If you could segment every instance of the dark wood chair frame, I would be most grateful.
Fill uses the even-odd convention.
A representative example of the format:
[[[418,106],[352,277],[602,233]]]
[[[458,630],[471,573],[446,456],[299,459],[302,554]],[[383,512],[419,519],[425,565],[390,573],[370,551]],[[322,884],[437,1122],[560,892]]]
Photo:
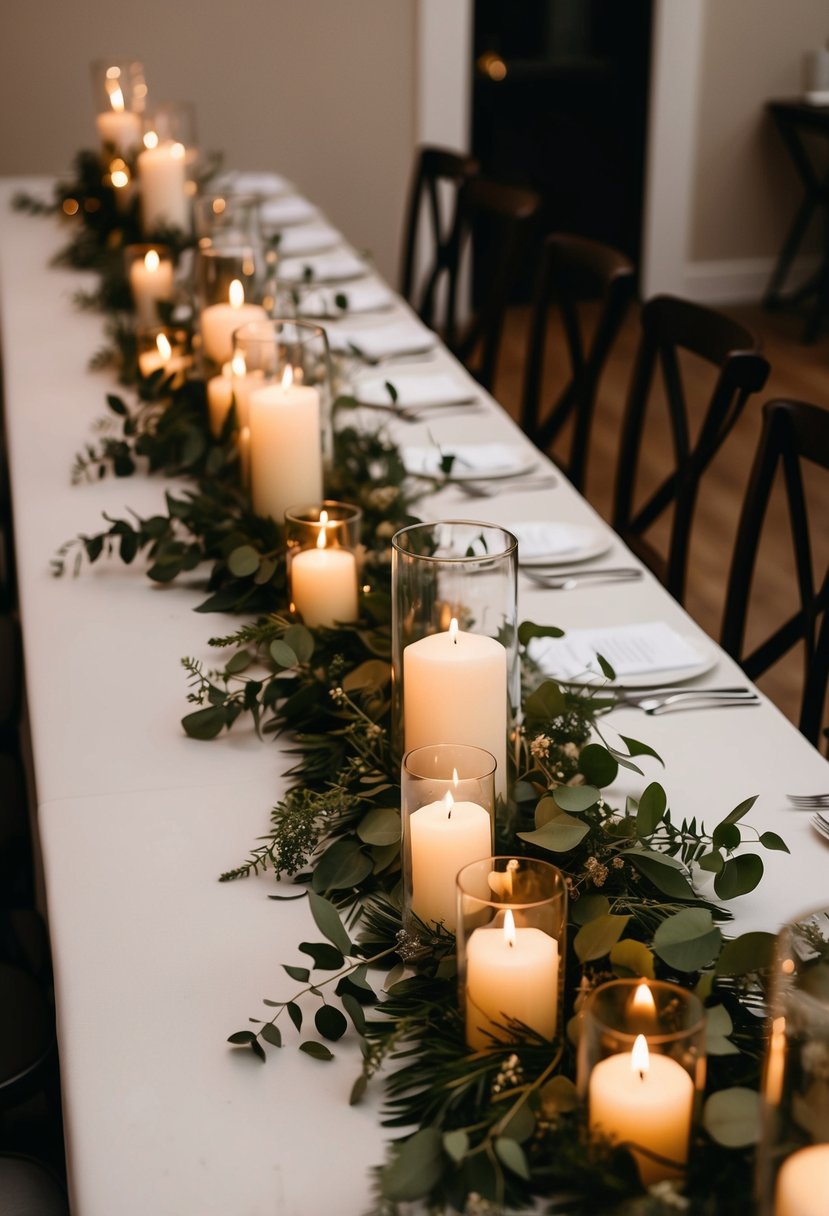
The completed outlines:
[[[543,451],[549,449],[570,418],[574,419],[568,457],[562,468],[576,489],[584,489],[588,449],[598,383],[635,291],[636,281],[634,264],[623,253],[599,242],[563,232],[546,236],[534,294],[522,402],[521,425],[525,433]],[[550,410],[541,419],[541,388],[548,333],[548,319],[551,308],[559,308],[570,377]],[[582,313],[584,303],[597,302],[601,305],[589,342]]]
[[[801,731],[815,746],[819,742],[829,676],[829,565],[818,582],[812,556],[809,516],[802,467],[806,461],[829,472],[829,410],[799,401],[771,400],[763,407],[763,428],[745,496],[728,583],[721,639],[722,647],[737,660],[750,678],[756,679],[799,643],[803,642],[804,676],[799,725]],[[761,535],[772,488],[777,479],[782,479],[789,519],[800,608],[749,653],[745,653],[745,634],[750,605],[751,589],[761,545]],[[823,498],[824,511],[829,498]]]
[[[671,296],[655,296],[644,305],[641,315],[641,338],[624,416],[616,477],[612,523],[619,535],[656,575],[679,602],[683,603],[694,512],[702,476],[732,429],[750,396],[764,388],[770,368],[751,333],[737,322],[711,309]],[[673,469],[639,506],[633,507],[639,459],[646,437],[646,411],[658,370],[662,376],[673,443]],[[678,355],[679,350],[691,351],[717,369],[716,380],[695,440],[691,437],[688,411]],[[645,535],[668,510],[673,510],[666,556],[660,555]]]

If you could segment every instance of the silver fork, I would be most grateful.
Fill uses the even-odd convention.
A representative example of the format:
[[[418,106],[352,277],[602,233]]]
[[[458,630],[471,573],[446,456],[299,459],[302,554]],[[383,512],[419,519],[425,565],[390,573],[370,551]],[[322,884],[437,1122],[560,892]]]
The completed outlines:
[[[445,485],[470,498],[487,498],[495,496],[505,489],[511,489],[520,492],[545,489],[554,487],[557,483],[557,479],[553,476],[546,476],[520,479],[514,478],[501,478],[490,481],[454,480],[448,479]]]
[[[647,714],[651,716],[682,710],[709,708],[750,706],[760,705],[760,699],[750,688],[729,688],[669,689],[651,689],[640,693],[625,692],[617,703],[641,709]]]
[[[829,820],[819,812],[811,818],[811,823],[820,834],[829,840]]]
[[[787,794],[786,797],[791,804],[796,808],[805,809],[829,808],[829,793],[821,793],[817,794]]]
[[[643,573],[642,569],[637,567],[598,567],[590,569],[562,569],[554,571],[537,571],[530,567],[522,567],[522,573],[536,584],[545,588],[560,589],[571,589],[584,582],[634,581],[640,579]]]

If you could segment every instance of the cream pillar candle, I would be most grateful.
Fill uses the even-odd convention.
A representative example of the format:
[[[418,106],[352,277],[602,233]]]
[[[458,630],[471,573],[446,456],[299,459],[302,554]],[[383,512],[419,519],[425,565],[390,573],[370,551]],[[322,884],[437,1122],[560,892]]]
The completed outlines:
[[[139,324],[152,327],[159,324],[157,303],[171,300],[173,295],[173,261],[167,257],[161,257],[157,250],[150,248],[142,258],[136,256],[129,267],[129,281]]]
[[[829,1205],[829,1143],[819,1143],[794,1151],[783,1163],[776,1178],[774,1216],[825,1216]]]
[[[590,1129],[611,1140],[631,1142],[679,1164],[674,1168],[660,1163],[632,1148],[643,1185],[649,1186],[663,1179],[680,1177],[688,1156],[694,1100],[694,1086],[691,1076],[676,1060],[661,1054],[649,1053],[645,1036],[640,1034],[636,1038],[632,1051],[615,1054],[597,1062],[590,1075],[588,1094]]]
[[[290,571],[291,600],[308,627],[332,626],[337,622],[351,622],[358,618],[358,590],[356,557],[348,548],[327,546],[326,539],[327,512],[321,511],[319,537],[316,548],[299,551],[291,560]]]
[[[96,117],[96,126],[99,138],[105,149],[111,149],[122,156],[129,156],[141,143],[141,120],[138,114],[125,109],[124,96],[120,87],[114,86],[109,94],[111,110],[100,112]]]
[[[454,932],[457,924],[457,874],[465,865],[492,854],[492,819],[487,810],[474,802],[456,801],[448,790],[443,800],[423,805],[410,814],[409,824],[412,874],[411,910],[425,923],[442,922],[449,931]]]
[[[176,229],[186,232],[190,229],[190,204],[187,192],[185,149],[181,143],[170,141],[143,148],[137,159],[138,180],[141,196],[143,230],[149,233],[162,229]]]
[[[490,752],[498,762],[495,777],[496,796],[507,799],[507,657],[505,647],[495,639],[459,630],[454,619],[448,631],[430,635],[408,645],[403,652],[404,725],[406,751],[438,742],[473,745]]]
[[[474,929],[467,944],[466,969],[466,1040],[471,1049],[480,1049],[491,1044],[491,1034],[504,1038],[504,1031],[496,1028],[496,1023],[502,1024],[511,1018],[519,1020],[551,1041],[555,1033],[557,1020],[559,957],[557,940],[536,927],[515,926],[513,912],[507,908],[502,924],[497,919],[490,927]]]
[[[282,522],[287,508],[297,503],[320,501],[323,497],[323,481],[320,424],[320,397],[316,387],[292,383],[287,374],[281,385],[273,384],[253,390],[249,399],[250,471],[253,509],[256,513]]]
[[[230,360],[233,353],[233,334],[235,330],[250,322],[267,321],[267,313],[261,306],[245,302],[244,287],[240,279],[233,279],[228,292],[228,301],[208,306],[200,313],[200,323],[203,349],[205,354],[212,362],[221,365]]]
[[[206,388],[211,434],[217,439],[220,435],[233,400],[233,385],[231,363],[224,363],[221,373],[207,380]]]
[[[163,370],[166,375],[174,377],[172,387],[178,387],[184,380],[186,371],[189,365],[189,359],[186,355],[173,352],[171,345],[165,334],[161,333],[156,336],[156,350],[141,351],[138,357],[139,373],[144,377],[148,377],[158,370]]]

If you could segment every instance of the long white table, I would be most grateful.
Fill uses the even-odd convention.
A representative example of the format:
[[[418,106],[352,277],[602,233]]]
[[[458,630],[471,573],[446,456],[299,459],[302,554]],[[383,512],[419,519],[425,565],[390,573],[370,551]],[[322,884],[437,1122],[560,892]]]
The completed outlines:
[[[285,787],[281,745],[261,742],[244,723],[211,744],[188,740],[179,727],[187,692],[181,656],[211,657],[206,639],[232,625],[190,611],[203,597],[198,574],[163,589],[149,584],[140,558],[132,567],[103,560],[77,578],[51,576],[48,562],[59,545],[79,532],[101,530],[101,513],[157,510],[170,483],[140,476],[71,487],[69,468],[113,386],[107,376],[87,371],[89,356],[102,344],[101,317],[72,308],[71,297],[87,276],[47,267],[69,233],[58,222],[12,213],[9,200],[21,187],[48,195],[49,182],[7,179],[0,186],[0,318],[27,685],[56,987],[71,1200],[77,1216],[210,1216],[308,1216],[325,1211],[357,1216],[369,1205],[369,1168],[383,1161],[379,1084],[361,1108],[346,1104],[360,1061],[353,1034],[336,1045],[334,1063],[317,1063],[288,1046],[263,1065],[225,1045],[226,1036],[263,1012],[262,997],[285,999],[296,989],[280,965],[304,961],[295,944],[319,938],[304,902],[274,904],[270,876],[221,886],[216,875],[243,859]],[[771,928],[825,899],[829,852],[808,826],[809,816],[786,809],[785,791],[829,789],[829,765],[765,699],[760,708],[704,711],[648,719],[638,710],[616,710],[610,721],[622,732],[645,739],[664,757],[667,769],[649,768],[649,777],[664,780],[674,811],[713,823],[749,794],[761,794],[749,823],[781,832],[794,854],[763,853],[767,873],[758,891],[735,902],[736,928]],[[521,617],[568,627],[663,619],[707,649],[714,645],[647,573],[640,582],[555,593],[542,591],[520,576]],[[449,487],[420,506],[426,518],[476,518],[505,525],[534,517],[605,525],[562,476],[553,489],[530,492],[512,484],[495,497],[473,502]],[[429,430],[447,445],[479,438],[532,448],[510,420],[441,349],[429,364],[465,378],[486,412],[432,418],[429,426],[393,423],[400,442],[426,443]],[[726,655],[702,683],[743,683],[744,677]],[[610,533],[609,563],[636,561]]]

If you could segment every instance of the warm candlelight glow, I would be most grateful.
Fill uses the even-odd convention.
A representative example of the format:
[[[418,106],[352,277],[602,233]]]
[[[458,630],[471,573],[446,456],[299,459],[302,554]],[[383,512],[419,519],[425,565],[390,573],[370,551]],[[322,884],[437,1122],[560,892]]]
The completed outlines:
[[[175,159],[183,160],[185,156],[186,152],[184,145],[178,142],[172,144],[170,151],[170,155]]]
[[[123,112],[125,108],[124,97],[120,86],[116,85],[109,93],[110,104],[114,112]]]
[[[511,948],[515,947],[516,939],[516,928],[513,913],[511,909],[506,909],[503,930],[505,944]]]
[[[325,549],[327,544],[326,528],[328,523],[328,512],[323,509],[320,513],[319,522],[321,526],[318,535],[316,546],[319,549]]]
[[[157,272],[160,264],[160,257],[157,251],[151,248],[144,256],[144,266],[149,273],[153,273]]]
[[[153,130],[148,130],[143,137],[143,142],[146,149],[154,149],[158,147],[159,141],[159,135]]]
[[[444,796],[443,801],[443,807],[447,815],[447,819],[451,819],[452,810],[455,804],[455,801],[450,791],[447,791]]]
[[[172,348],[170,342],[164,333],[157,334],[156,343],[158,351],[163,363],[167,364],[172,354]]]
[[[241,308],[245,300],[244,286],[240,280],[235,279],[230,283],[229,294],[229,302],[232,308],[237,309]]]
[[[215,198],[211,205],[213,213],[217,216],[222,214],[226,207],[226,200],[223,198]]]
[[[287,391],[292,386],[294,377],[293,373],[293,369],[291,365],[287,365],[284,370],[281,382],[281,387],[283,391]]]
[[[244,376],[247,372],[245,357],[240,351],[233,355],[229,368],[229,371],[235,376]]]
[[[640,1079],[644,1079],[648,1072],[650,1067],[649,1055],[647,1041],[643,1033],[636,1036],[631,1054],[631,1071],[638,1072]]]
[[[637,986],[631,1001],[631,1008],[634,1012],[642,1014],[656,1014],[656,1007],[652,992],[647,982],[643,979]]]
[[[114,188],[124,188],[130,182],[130,175],[125,162],[119,159],[115,159],[111,164],[110,169],[110,180]]]
[[[455,644],[457,644],[457,637],[459,629],[457,617],[452,617],[450,623],[448,632],[450,640]]]

